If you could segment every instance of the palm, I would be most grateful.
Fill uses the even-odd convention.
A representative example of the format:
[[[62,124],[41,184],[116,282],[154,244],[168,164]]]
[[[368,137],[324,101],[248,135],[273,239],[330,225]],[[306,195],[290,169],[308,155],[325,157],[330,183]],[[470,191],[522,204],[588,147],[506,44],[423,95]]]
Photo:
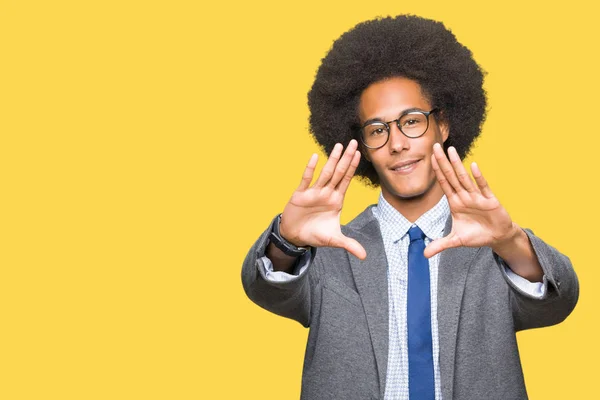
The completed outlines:
[[[286,217],[293,217],[299,224],[298,235],[298,239],[302,241],[312,241],[312,244],[318,246],[328,246],[332,236],[335,236],[341,233],[340,217],[343,201],[343,196],[327,188],[322,190],[311,188],[303,192],[296,191],[286,206],[284,213]]]
[[[283,211],[280,229],[281,235],[294,244],[301,246],[321,247],[325,246],[346,248],[350,252],[360,258],[364,258],[366,254],[361,245],[353,239],[344,236],[341,231],[340,216],[346,191],[360,160],[360,154],[357,150],[357,143],[353,139],[348,146],[342,157],[342,145],[336,145],[315,184],[310,186],[316,165],[317,157],[313,155],[305,171],[300,185],[293,195]]]
[[[452,211],[453,225],[451,233],[457,237],[462,246],[478,247],[487,245],[500,238],[506,227],[510,228],[511,224],[511,220],[507,212],[495,197],[491,199],[484,198],[476,199],[472,205],[467,205],[461,204],[460,200],[450,201],[450,207]]]
[[[439,182],[448,199],[452,218],[452,229],[448,236],[434,241],[427,248],[425,254],[428,258],[445,249],[459,246],[472,247],[490,246],[507,237],[513,226],[510,216],[494,195],[475,163],[471,165],[472,172],[475,179],[475,183],[471,180],[454,149],[449,148],[450,162],[446,157],[440,147],[436,146],[432,160],[432,164]]]

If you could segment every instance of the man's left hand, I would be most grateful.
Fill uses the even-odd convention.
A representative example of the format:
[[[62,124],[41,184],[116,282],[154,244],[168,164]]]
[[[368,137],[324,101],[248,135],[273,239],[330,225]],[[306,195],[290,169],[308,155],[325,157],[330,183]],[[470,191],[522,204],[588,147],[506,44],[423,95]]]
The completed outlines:
[[[513,222],[508,213],[498,200],[493,193],[475,162],[471,163],[471,170],[474,180],[468,175],[455,148],[449,147],[448,152],[449,160],[439,143],[435,143],[432,158],[432,166],[436,174],[437,179],[448,200],[452,218],[452,229],[449,235],[432,242],[426,247],[424,254],[428,258],[446,249],[463,246],[470,247],[501,247],[515,238],[522,230]]]

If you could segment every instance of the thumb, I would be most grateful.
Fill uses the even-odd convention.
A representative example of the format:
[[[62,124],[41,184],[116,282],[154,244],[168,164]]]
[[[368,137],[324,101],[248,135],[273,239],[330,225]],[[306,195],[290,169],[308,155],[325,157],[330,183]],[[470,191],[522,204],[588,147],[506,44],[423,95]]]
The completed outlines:
[[[343,248],[358,258],[363,260],[367,257],[366,251],[360,243],[354,239],[341,234],[331,239],[331,247],[336,247]]]
[[[451,234],[447,236],[433,241],[427,245],[424,251],[424,255],[426,258],[430,258],[446,249],[452,248],[460,246],[460,242],[457,237]]]

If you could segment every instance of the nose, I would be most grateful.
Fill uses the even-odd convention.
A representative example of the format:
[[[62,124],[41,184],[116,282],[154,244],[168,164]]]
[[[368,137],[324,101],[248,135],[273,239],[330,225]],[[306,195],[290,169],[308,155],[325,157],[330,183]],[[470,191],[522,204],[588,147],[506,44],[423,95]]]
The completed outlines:
[[[388,143],[389,147],[391,153],[398,153],[402,151],[410,148],[410,139],[403,134],[400,130],[396,123],[392,123],[390,126],[390,131],[389,135],[390,135]]]

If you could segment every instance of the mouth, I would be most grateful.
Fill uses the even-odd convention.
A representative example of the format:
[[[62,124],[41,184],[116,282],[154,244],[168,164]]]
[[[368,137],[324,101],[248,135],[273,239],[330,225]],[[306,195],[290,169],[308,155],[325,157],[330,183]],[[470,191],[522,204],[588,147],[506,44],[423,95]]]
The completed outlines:
[[[421,161],[422,160],[409,160],[407,161],[398,163],[391,166],[390,169],[392,172],[400,174],[408,174],[414,171],[418,166]]]

